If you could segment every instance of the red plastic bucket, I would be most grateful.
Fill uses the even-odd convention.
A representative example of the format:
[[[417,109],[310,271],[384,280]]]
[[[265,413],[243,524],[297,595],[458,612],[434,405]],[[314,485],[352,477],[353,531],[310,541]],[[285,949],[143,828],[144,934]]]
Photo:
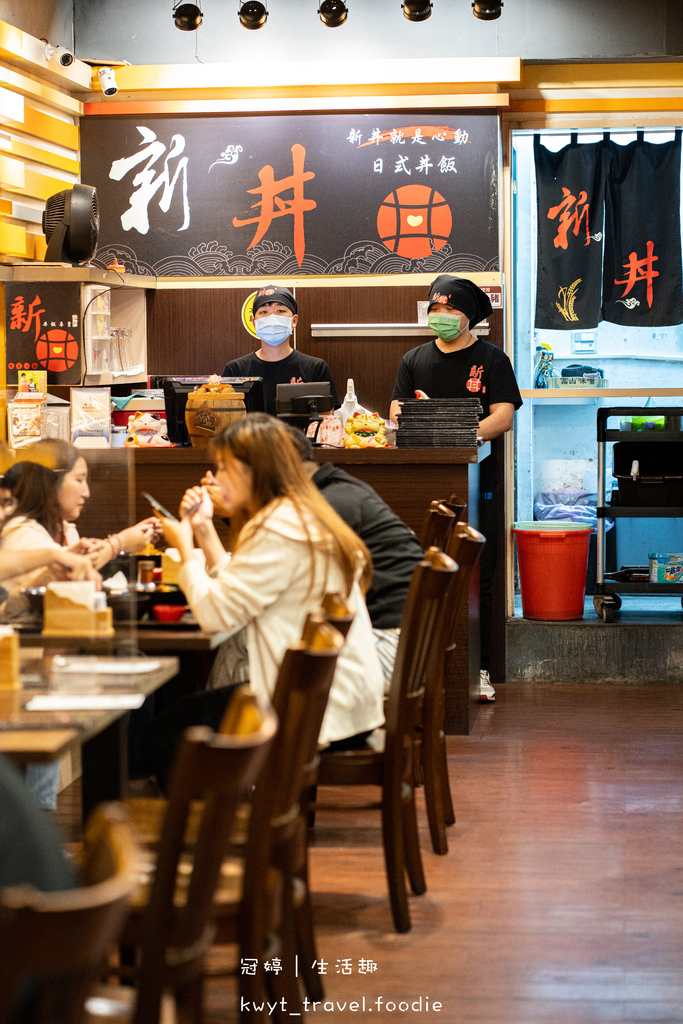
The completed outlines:
[[[516,537],[523,616],[528,619],[547,620],[569,620],[583,618],[588,556],[591,527],[572,523],[535,523],[515,524],[513,531]]]

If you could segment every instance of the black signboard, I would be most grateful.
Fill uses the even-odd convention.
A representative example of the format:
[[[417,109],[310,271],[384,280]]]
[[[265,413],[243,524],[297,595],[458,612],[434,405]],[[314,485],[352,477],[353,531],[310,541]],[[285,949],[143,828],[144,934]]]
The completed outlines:
[[[247,276],[471,272],[499,270],[498,211],[498,118],[496,112],[449,112],[304,115],[129,118],[90,117],[81,121],[81,180],[97,187],[101,212],[100,244],[95,261],[106,267],[117,256],[131,272],[164,276],[242,275]]]
[[[17,384],[21,372],[27,370],[47,370],[48,384],[78,385],[81,381],[81,348],[80,283],[12,283],[5,284],[7,384]]]

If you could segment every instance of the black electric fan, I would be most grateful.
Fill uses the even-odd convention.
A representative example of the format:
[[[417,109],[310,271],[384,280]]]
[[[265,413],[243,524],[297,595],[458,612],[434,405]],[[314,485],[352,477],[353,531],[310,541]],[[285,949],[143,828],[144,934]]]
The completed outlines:
[[[77,184],[72,187],[59,192],[48,198],[42,220],[42,227],[48,244],[44,262],[65,262],[74,265],[91,259],[97,246],[99,227],[99,206],[96,188],[85,184]]]

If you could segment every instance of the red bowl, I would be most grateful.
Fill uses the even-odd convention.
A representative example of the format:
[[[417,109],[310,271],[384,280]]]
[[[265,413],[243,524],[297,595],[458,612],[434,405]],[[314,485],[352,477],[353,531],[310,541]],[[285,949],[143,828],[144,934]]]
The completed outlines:
[[[156,620],[163,623],[175,623],[180,621],[187,609],[187,605],[153,605],[151,610]]]

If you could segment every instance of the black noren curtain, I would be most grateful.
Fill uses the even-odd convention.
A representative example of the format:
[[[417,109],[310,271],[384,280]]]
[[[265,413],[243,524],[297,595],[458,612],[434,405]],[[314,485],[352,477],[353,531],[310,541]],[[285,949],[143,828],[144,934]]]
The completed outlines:
[[[605,142],[579,144],[577,135],[572,134],[570,144],[558,152],[551,152],[541,144],[539,136],[533,138],[537,188],[538,242],[536,314],[535,327],[543,329],[577,330],[596,327],[601,317],[602,234],[603,229]]]
[[[609,171],[606,182],[605,205],[605,245],[603,283],[602,320],[626,326],[670,326],[683,322],[683,276],[681,264],[680,205],[681,131],[677,130],[673,141],[660,144],[647,143],[639,131],[636,141],[624,146],[609,142]]]

